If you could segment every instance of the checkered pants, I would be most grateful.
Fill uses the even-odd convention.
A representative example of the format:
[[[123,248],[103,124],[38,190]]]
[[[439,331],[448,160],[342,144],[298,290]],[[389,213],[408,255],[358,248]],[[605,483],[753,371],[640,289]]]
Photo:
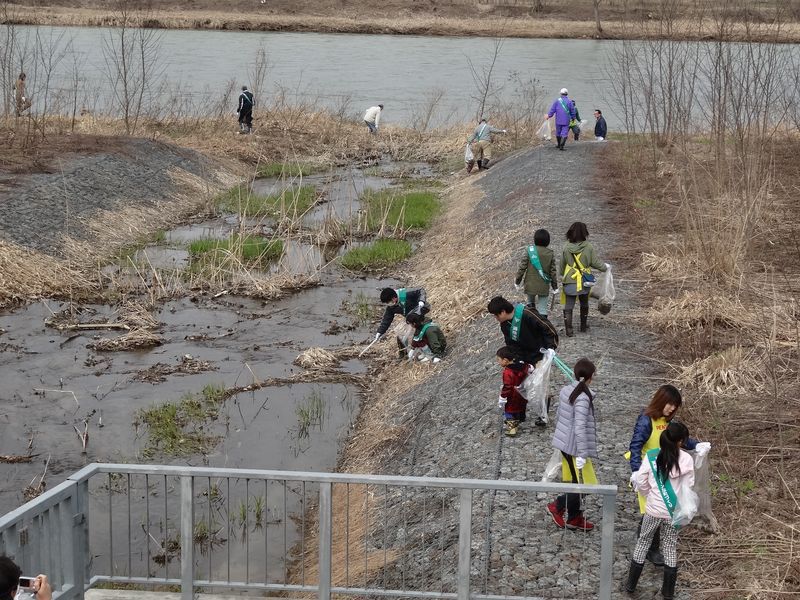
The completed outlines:
[[[661,519],[645,514],[642,521],[641,530],[633,554],[633,561],[640,564],[645,562],[646,556],[652,542],[656,529],[660,528],[660,550],[664,557],[665,565],[669,567],[677,567],[677,531],[674,527],[669,519]]]

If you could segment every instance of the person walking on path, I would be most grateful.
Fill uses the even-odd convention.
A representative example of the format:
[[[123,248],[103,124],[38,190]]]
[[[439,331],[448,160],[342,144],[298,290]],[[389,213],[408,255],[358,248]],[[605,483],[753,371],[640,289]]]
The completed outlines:
[[[410,341],[409,359],[412,360],[416,357],[421,361],[437,363],[444,357],[446,349],[446,339],[440,327],[429,318],[424,316],[418,312],[412,311],[406,317],[406,321],[413,329],[413,335]]]
[[[472,148],[474,159],[477,163],[479,170],[484,169],[488,169],[491,158],[493,141],[492,134],[504,134],[508,132],[504,129],[498,129],[490,125],[485,118],[481,118],[471,137],[469,138],[468,143],[472,144]]]
[[[672,385],[666,384],[659,387],[648,405],[642,411],[635,424],[628,451],[625,456],[629,461],[632,473],[631,480],[632,485],[637,472],[640,468],[647,452],[651,450],[660,448],[660,439],[662,434],[676,415],[682,404],[682,397],[680,391]],[[659,549],[660,537],[657,529],[653,536],[651,546],[646,554],[646,559],[659,567],[664,565],[664,558]],[[687,438],[683,447],[687,450],[694,450],[700,455],[707,454],[712,446],[707,442],[699,442],[691,438]],[[646,496],[639,493],[638,498],[640,513],[645,514]],[[641,522],[638,529],[641,531]]]
[[[26,92],[26,73],[21,71],[15,85],[15,93],[16,115],[19,116],[31,107],[32,103]]]
[[[544,229],[539,229],[534,234],[534,244],[527,247],[518,269],[515,280],[515,287],[519,288],[524,281],[524,291],[527,297],[528,305],[533,306],[540,315],[546,318],[548,314],[548,307],[551,291],[556,292],[558,288],[556,265],[556,261],[552,250],[548,247],[550,243],[550,233]]]
[[[587,227],[583,222],[573,222],[566,234],[567,242],[563,248],[560,267],[562,275],[562,301],[566,335],[569,337],[573,336],[573,327],[572,323],[574,306],[577,297],[580,303],[580,332],[588,332],[589,287],[594,284],[594,277],[591,273],[591,267],[603,272],[610,268],[609,263],[602,263],[596,255],[593,247],[587,240],[589,234]]]
[[[577,381],[562,388],[559,395],[559,403],[552,445],[562,453],[562,481],[587,484],[596,484],[597,480],[591,458],[598,458],[594,409],[595,394],[589,388],[596,370],[594,364],[586,358],[580,358],[573,369]],[[581,495],[573,493],[559,495],[555,501],[547,504],[547,510],[558,528],[587,531],[594,529],[594,524],[586,520],[580,507]]]
[[[546,121],[555,115],[555,119],[557,146],[558,150],[565,150],[565,145],[569,131],[573,123],[576,119],[576,111],[574,103],[568,96],[568,92],[567,88],[562,88],[560,92],[560,97],[555,100],[551,106],[546,116]]]
[[[542,357],[541,348],[556,348],[558,343],[558,336],[552,324],[533,310],[528,309],[522,304],[514,305],[501,296],[496,296],[489,301],[487,308],[488,312],[493,315],[499,324],[506,344],[514,354],[515,358],[529,364],[536,365]]]
[[[496,355],[498,363],[502,369],[502,386],[497,405],[503,410],[504,420],[504,432],[506,436],[515,437],[518,432],[519,424],[526,420],[527,399],[520,394],[518,388],[528,376],[530,365],[516,358],[513,351],[506,345],[497,350]]]
[[[595,109],[594,114],[596,120],[594,132],[595,133],[596,141],[604,141],[607,137],[607,126],[605,118],[602,116],[602,112],[598,109]]]
[[[248,90],[247,86],[242,86],[242,90],[239,97],[237,110],[240,134],[250,134],[252,130],[254,99],[253,93]]]
[[[403,288],[395,289],[387,287],[380,292],[380,302],[387,305],[375,336],[375,342],[385,335],[397,314],[407,317],[412,311],[424,315],[430,310],[426,302],[426,291],[422,288]],[[398,348],[398,358],[405,358],[406,350],[410,343],[414,331],[411,326],[404,323],[396,337]]]
[[[384,105],[379,103],[377,106],[373,106],[367,109],[364,115],[363,119],[371,134],[376,134],[378,130],[381,116]]]
[[[574,139],[577,142],[579,139],[581,131],[580,125],[581,123],[581,119],[579,111],[577,107],[577,103],[573,100],[573,105],[575,109],[575,119],[570,124],[570,128],[573,133]]]
[[[625,588],[626,592],[634,593],[644,566],[645,558],[656,531],[660,531],[660,548],[664,558],[663,580],[661,593],[664,600],[673,600],[677,577],[677,530],[672,521],[672,516],[682,489],[694,487],[694,463],[692,457],[683,449],[689,438],[689,432],[685,425],[673,420],[659,436],[659,448],[648,451],[642,465],[632,478],[635,487],[639,493],[646,497],[646,510],[631,562]]]

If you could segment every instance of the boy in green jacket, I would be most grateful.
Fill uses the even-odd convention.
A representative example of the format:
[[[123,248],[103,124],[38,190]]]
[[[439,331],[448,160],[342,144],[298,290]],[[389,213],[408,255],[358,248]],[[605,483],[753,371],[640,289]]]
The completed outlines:
[[[418,356],[420,361],[428,361],[432,359],[433,363],[438,363],[444,356],[446,348],[446,340],[444,335],[438,325],[429,318],[423,316],[418,313],[410,313],[406,318],[406,322],[414,328],[414,334],[410,343],[409,358],[411,360]]]
[[[518,290],[524,280],[524,291],[527,297],[528,305],[534,307],[541,316],[547,317],[548,313],[549,295],[552,289],[553,294],[558,290],[556,263],[553,252],[549,247],[550,235],[546,229],[539,229],[534,234],[534,245],[527,247],[515,278],[515,286]]]

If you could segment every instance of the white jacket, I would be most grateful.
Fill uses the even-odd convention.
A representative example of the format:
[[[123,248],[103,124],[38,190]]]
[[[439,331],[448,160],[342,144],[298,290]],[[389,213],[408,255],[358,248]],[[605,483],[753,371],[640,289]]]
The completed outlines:
[[[634,486],[639,493],[646,497],[646,505],[645,512],[652,517],[669,520],[671,516],[664,502],[655,480],[649,460],[644,457],[640,469],[635,473]],[[687,452],[679,450],[679,461],[680,475],[674,470],[670,475],[669,480],[677,496],[680,496],[680,489],[685,486],[692,489],[695,481],[693,458]]]
[[[367,109],[364,116],[364,121],[371,123],[378,127],[382,110],[379,106],[374,106]]]

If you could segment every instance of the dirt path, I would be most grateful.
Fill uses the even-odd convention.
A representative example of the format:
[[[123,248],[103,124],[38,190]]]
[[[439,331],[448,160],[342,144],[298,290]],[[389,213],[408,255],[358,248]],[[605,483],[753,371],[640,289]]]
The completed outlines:
[[[450,237],[422,250],[420,277],[428,288],[436,320],[446,322],[450,356],[434,374],[420,373],[421,366],[399,366],[375,401],[381,404],[373,413],[383,413],[382,433],[405,432],[402,450],[383,454],[384,458],[371,466],[380,472],[422,476],[492,478],[538,481],[551,454],[552,423],[546,430],[536,428],[530,418],[517,438],[507,438],[501,434],[501,417],[495,404],[501,383],[494,352],[503,342],[497,323],[485,313],[485,304],[496,292],[521,301],[512,284],[518,260],[536,228],[545,227],[551,232],[553,248],[559,253],[565,231],[575,219],[587,222],[592,240],[601,258],[615,265],[618,302],[609,316],[600,316],[593,307],[590,319],[591,333],[565,337],[561,315],[552,315],[562,337],[558,353],[569,365],[586,355],[599,367],[595,385],[600,459],[597,466],[599,482],[619,485],[615,538],[615,581],[624,576],[638,518],[632,493],[627,488],[629,468],[622,455],[627,448],[636,415],[662,381],[656,365],[646,357],[654,340],[634,326],[630,318],[636,307],[636,283],[627,280],[615,215],[594,183],[605,175],[595,172],[595,163],[605,146],[583,142],[569,146],[564,154],[546,146],[522,151],[498,163],[485,174],[460,183],[450,194],[451,202],[442,230],[432,233],[432,239],[446,231]],[[473,548],[478,556],[472,571],[482,593],[518,593],[550,595],[584,595],[595,589],[599,562],[599,531],[584,535],[557,529],[544,509],[548,499],[498,495],[479,499],[475,506],[480,532],[473,532]],[[419,565],[438,560],[439,548],[420,544],[408,553]],[[643,598],[660,588],[660,573],[649,567],[642,578]],[[363,464],[356,451],[365,443],[356,438],[344,466]],[[600,520],[599,503],[589,498],[586,515],[593,520]],[[557,371],[551,380],[554,392],[565,383]],[[480,315],[463,326],[462,322],[478,309]],[[451,266],[461,260],[466,261],[465,269]],[[423,506],[411,506],[409,512],[424,511]],[[369,408],[363,422],[372,420]],[[473,246],[474,232],[481,232]]]

